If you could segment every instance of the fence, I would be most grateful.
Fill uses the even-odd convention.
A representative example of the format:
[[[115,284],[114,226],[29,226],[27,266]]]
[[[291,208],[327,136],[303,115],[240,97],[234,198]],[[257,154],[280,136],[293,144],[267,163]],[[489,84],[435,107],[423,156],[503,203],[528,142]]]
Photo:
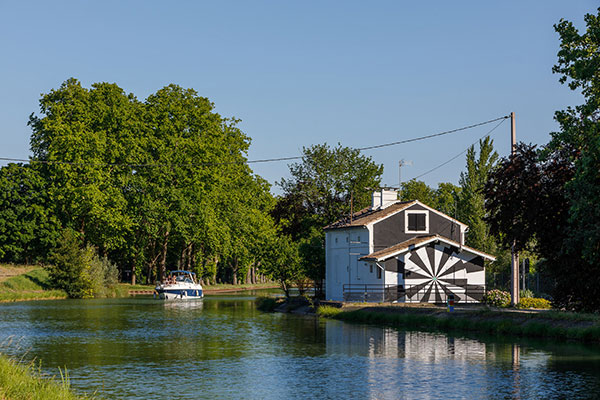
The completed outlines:
[[[551,276],[548,274],[537,272],[535,273],[530,273],[525,275],[525,287],[523,287],[523,278],[521,274],[519,281],[520,283],[520,290],[527,289],[532,291],[537,295],[552,293],[555,283]],[[495,289],[506,291],[510,291],[510,287],[511,277],[510,272],[498,273],[494,273],[486,272],[486,285],[488,290]]]
[[[453,294],[455,303],[478,303],[482,301],[485,294],[485,287],[475,286],[471,287],[467,286],[466,288],[455,289],[451,292],[440,291],[436,291],[432,289],[409,287],[405,288],[405,296],[402,300],[408,303],[430,303],[443,304],[447,303],[448,296]]]
[[[404,288],[400,285],[367,284],[345,284],[343,287],[343,293],[344,301],[367,302],[388,302],[397,301],[403,299],[404,293]]]
[[[325,299],[325,292],[326,288],[324,282],[315,282],[311,281],[310,283],[306,283],[298,284],[298,283],[294,286],[290,287],[290,293],[292,296],[307,295],[314,298],[319,299]]]

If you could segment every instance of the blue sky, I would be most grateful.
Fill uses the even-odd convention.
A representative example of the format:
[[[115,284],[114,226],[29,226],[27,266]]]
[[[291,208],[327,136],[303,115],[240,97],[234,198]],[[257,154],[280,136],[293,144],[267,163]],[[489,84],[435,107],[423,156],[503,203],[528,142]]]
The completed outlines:
[[[596,12],[598,1],[489,1],[431,2],[397,1],[232,1],[206,2],[104,1],[0,2],[0,157],[26,158],[30,155],[28,116],[38,110],[39,95],[57,87],[70,76],[79,79],[86,88],[95,82],[113,82],[142,100],[170,82],[192,88],[215,103],[216,111],[224,116],[241,118],[240,128],[252,138],[249,160],[299,155],[303,146],[324,142],[356,147],[392,142],[460,127],[517,112],[517,139],[544,145],[557,126],[553,119],[554,111],[582,102],[580,96],[558,82],[558,76],[551,73],[558,49],[558,37],[552,26],[564,17],[584,29],[583,14]],[[494,126],[490,125],[436,139],[364,152],[385,167],[383,183],[397,186],[399,159],[411,160],[413,164],[402,169],[403,180],[412,178],[457,155]],[[463,156],[421,179],[434,187],[440,182],[457,183],[465,162]],[[273,183],[287,176],[287,162],[252,165],[255,172]],[[510,124],[506,121],[492,135],[499,154],[508,155],[510,145]]]

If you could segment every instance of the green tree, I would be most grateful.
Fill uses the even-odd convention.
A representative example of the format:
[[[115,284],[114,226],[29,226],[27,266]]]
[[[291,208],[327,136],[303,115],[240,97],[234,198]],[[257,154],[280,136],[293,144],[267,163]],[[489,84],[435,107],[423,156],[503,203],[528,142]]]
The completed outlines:
[[[40,103],[41,116],[31,115],[29,123],[32,128],[31,145],[33,160],[45,162],[43,172],[50,183],[47,190],[53,200],[57,215],[61,216],[62,224],[81,233],[84,242],[96,244],[103,252],[120,249],[127,245],[125,238],[133,223],[131,216],[124,213],[126,206],[125,189],[131,172],[129,168],[112,165],[135,162],[134,142],[139,132],[139,102],[131,95],[126,95],[117,85],[104,83],[94,84],[91,90],[85,89],[76,79],[69,79],[58,89],[42,96]]]
[[[284,193],[284,197],[293,197],[291,203],[300,204],[304,211],[299,217],[305,218],[307,214],[312,215],[316,218],[308,224],[324,226],[342,217],[350,214],[351,208],[355,211],[370,205],[372,188],[379,187],[384,166],[375,164],[370,157],[361,155],[360,151],[339,145],[333,148],[324,143],[303,149],[302,162],[289,165],[291,179],[282,179],[279,183]],[[283,212],[278,221],[283,220],[287,215]],[[301,232],[288,232],[295,235]],[[303,226],[296,223],[295,226]]]
[[[489,229],[485,221],[486,214],[485,205],[485,199],[483,191],[486,182],[495,165],[499,155],[493,150],[493,141],[489,136],[479,141],[479,153],[477,157],[474,145],[468,149],[466,157],[466,171],[461,173],[459,182],[461,187],[461,191],[458,200],[458,219],[469,226],[469,230],[466,238],[466,244],[480,250],[493,254],[496,252],[496,238],[490,234]]]
[[[435,190],[422,181],[413,179],[402,184],[402,199],[406,201],[414,200],[418,200],[425,204],[450,216],[454,217],[456,212],[457,203],[461,188],[456,186],[451,183],[439,183]]]
[[[42,96],[40,103],[40,115],[29,117],[32,130],[31,145],[35,161],[44,161],[43,172],[50,184],[48,190],[56,214],[61,216],[62,224],[79,232],[84,244],[91,244],[122,268],[133,271],[133,275],[151,282],[162,277],[168,267],[194,269],[209,280],[214,280],[217,275],[234,282],[254,265],[253,252],[259,246],[261,225],[273,228],[269,214],[273,201],[266,182],[253,174],[245,161],[250,139],[236,126],[239,120],[220,117],[209,100],[198,95],[194,90],[172,85],[164,87],[141,102],[114,84],[97,83],[87,90],[76,79],[68,79],[60,88]]]
[[[304,277],[304,273],[298,251],[298,245],[288,237],[284,236],[271,236],[262,253],[262,261],[264,272],[279,282],[287,298],[289,298],[290,292],[290,287],[292,283]]]
[[[425,182],[413,179],[402,183],[402,189],[401,194],[402,200],[410,201],[411,200],[418,200],[427,205],[431,207],[435,207],[436,199],[436,195],[435,190],[428,186]]]
[[[553,72],[561,74],[560,83],[568,83],[570,90],[580,90],[585,100],[583,104],[556,112],[555,119],[559,122],[561,130],[552,134],[551,148],[567,149],[575,164],[576,170],[573,181],[567,184],[568,196],[571,205],[570,212],[571,229],[566,251],[575,254],[581,254],[585,262],[596,266],[600,265],[600,209],[597,204],[600,193],[600,179],[598,173],[600,167],[600,7],[596,15],[586,14],[585,19],[587,30],[581,35],[571,22],[562,20],[555,27],[561,41],[557,64],[553,68]]]
[[[50,258],[51,264],[46,267],[49,273],[50,285],[55,288],[65,290],[70,298],[80,298],[85,297],[87,291],[89,290],[90,282],[86,282],[83,278],[86,261],[85,253],[81,249],[81,240],[77,232],[70,229],[66,229],[62,233],[58,241],[57,247],[51,254]]]
[[[555,27],[561,41],[557,64],[553,68],[553,72],[561,74],[560,83],[567,83],[572,90],[581,90],[585,103],[556,112],[555,117],[560,126],[560,131],[551,134],[552,140],[540,153],[531,146],[519,145],[515,155],[501,162],[501,168],[494,172],[486,188],[486,205],[490,213],[489,220],[493,230],[503,233],[505,246],[514,239],[519,249],[524,248],[532,239],[540,256],[544,258],[543,269],[555,278],[554,299],[555,305],[569,309],[592,311],[600,311],[600,245],[600,213],[597,203],[600,193],[599,173],[600,169],[600,93],[600,7],[597,15],[589,14],[585,16],[587,31],[581,35],[571,22],[562,20]]]
[[[6,262],[19,263],[29,263],[41,261],[46,261],[49,251],[54,248],[60,232],[60,224],[53,212],[52,203],[46,188],[48,183],[38,169],[31,165],[11,164],[0,168],[0,259]]]
[[[289,165],[291,178],[281,180],[279,184],[283,191],[283,196],[279,197],[272,213],[281,234],[289,236],[301,245],[302,264],[306,275],[317,281],[323,278],[325,269],[324,240],[324,226],[370,205],[372,189],[380,186],[381,176],[384,166],[375,164],[370,157],[361,155],[360,151],[339,145],[333,148],[325,144],[304,148],[302,162]]]
[[[457,211],[458,202],[461,194],[461,188],[451,183],[439,183],[437,188],[435,192],[435,204],[434,208],[452,217],[458,218]]]

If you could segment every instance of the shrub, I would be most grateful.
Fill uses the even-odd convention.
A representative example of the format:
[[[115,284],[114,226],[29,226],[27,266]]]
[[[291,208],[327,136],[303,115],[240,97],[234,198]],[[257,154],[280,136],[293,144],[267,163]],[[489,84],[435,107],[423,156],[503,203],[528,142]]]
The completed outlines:
[[[86,265],[83,272],[83,279],[88,283],[85,297],[99,297],[106,296],[110,293],[107,289],[113,288],[118,282],[119,273],[116,265],[110,262],[107,257],[99,257],[95,248],[88,246],[85,251],[85,255]]]
[[[511,301],[511,297],[510,293],[496,289],[487,292],[484,298],[484,302],[490,306],[499,307],[508,307]]]
[[[522,298],[516,307],[521,309],[526,308],[547,309],[551,309],[551,304],[548,300],[541,298]]]
[[[46,266],[49,274],[50,285],[54,288],[65,290],[70,298],[79,298],[84,297],[87,286],[85,281],[81,279],[85,263],[85,255],[80,248],[80,240],[77,233],[70,229],[66,229],[59,238],[58,245],[50,257],[51,265]]]
[[[338,308],[326,305],[324,305],[317,308],[317,315],[321,317],[332,318],[341,313],[343,311],[339,308]]]
[[[84,249],[80,248],[80,240],[76,232],[69,229],[64,231],[59,241],[58,246],[51,256],[52,265],[47,266],[51,287],[64,290],[70,298],[85,298],[105,296],[107,293],[106,289],[115,286],[118,282],[118,268],[105,257],[100,258],[95,248],[90,246]]]
[[[528,289],[524,290],[520,290],[520,294],[519,295],[521,299],[528,298],[533,298],[534,296],[534,295],[533,291],[532,291]]]

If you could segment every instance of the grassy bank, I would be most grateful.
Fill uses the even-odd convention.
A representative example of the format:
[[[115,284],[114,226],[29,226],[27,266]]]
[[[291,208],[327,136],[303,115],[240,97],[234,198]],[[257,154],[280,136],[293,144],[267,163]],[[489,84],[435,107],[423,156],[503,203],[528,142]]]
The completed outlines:
[[[0,354],[0,399],[5,400],[26,400],[41,399],[65,400],[90,399],[86,396],[78,396],[71,390],[68,378],[64,373],[60,378],[50,377],[44,377],[39,370],[34,364],[25,365],[20,365],[14,360],[8,358]]]
[[[22,266],[0,265],[0,302],[7,302],[29,300],[58,299],[66,298],[67,294],[61,290],[54,290],[49,287],[48,280],[48,274],[46,270],[39,266]],[[270,283],[248,284],[226,284],[206,285],[204,288],[206,294],[230,292],[237,291],[266,289],[279,287],[271,281]],[[105,297],[128,297],[131,291],[154,291],[155,285],[134,285],[122,283],[110,288],[106,288],[102,294]]]
[[[28,300],[66,298],[67,296],[65,292],[61,290],[53,290],[49,288],[47,271],[40,267],[16,267],[2,266],[2,279],[0,282],[0,302]]]
[[[337,308],[329,306],[320,306],[317,311],[318,316],[351,322],[370,323],[397,327],[405,329],[413,329],[433,331],[473,331],[496,335],[511,335],[529,337],[535,337],[600,343],[600,317],[588,314],[584,314],[536,311],[521,312],[515,311],[498,311],[487,309],[475,309],[450,313],[446,312],[444,308],[415,308],[394,306]]]

